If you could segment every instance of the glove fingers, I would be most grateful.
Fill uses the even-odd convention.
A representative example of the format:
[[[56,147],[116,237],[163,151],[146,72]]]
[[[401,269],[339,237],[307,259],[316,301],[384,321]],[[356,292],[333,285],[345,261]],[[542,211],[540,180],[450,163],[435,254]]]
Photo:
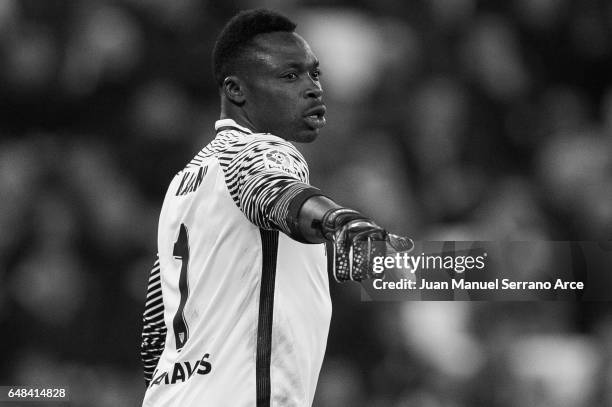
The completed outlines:
[[[378,257],[385,256],[386,252],[386,241],[382,239],[380,234],[367,232],[361,233],[353,237],[351,247],[352,249],[350,255],[352,267],[351,278],[356,281],[360,281],[367,278],[381,275],[373,272],[373,258]]]
[[[396,252],[409,252],[414,249],[414,242],[411,238],[396,235],[392,234],[388,234],[387,238],[387,242],[391,249],[392,249]]]
[[[374,272],[374,258],[383,257],[388,253],[407,252],[413,249],[414,245],[411,239],[395,235],[391,235],[368,219],[357,217],[358,213],[335,211],[336,218],[331,217],[327,222],[322,222],[327,226],[329,243],[328,248],[328,263],[335,280],[339,282],[350,280],[359,281],[369,278],[383,278],[385,272]],[[343,219],[348,216],[347,222]],[[341,220],[337,222],[333,219]]]
[[[341,229],[334,234],[333,239],[330,245],[331,249],[332,263],[332,268],[334,279],[338,282],[349,280],[351,273],[351,264],[352,260],[349,255],[351,252],[351,241],[347,237],[346,230]]]
[[[387,236],[382,230],[374,228],[369,228],[358,232],[352,235],[351,239],[353,243],[367,238],[371,238],[374,240],[378,240],[382,242],[387,240]]]

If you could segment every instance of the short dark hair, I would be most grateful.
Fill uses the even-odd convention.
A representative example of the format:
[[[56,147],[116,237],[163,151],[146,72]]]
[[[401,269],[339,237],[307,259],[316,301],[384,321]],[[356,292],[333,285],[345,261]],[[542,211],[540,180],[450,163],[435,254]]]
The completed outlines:
[[[217,38],[212,52],[213,70],[215,80],[219,86],[222,86],[225,78],[233,72],[239,59],[249,47],[253,38],[260,34],[280,31],[285,32],[294,32],[296,24],[283,15],[273,11],[265,9],[244,10],[237,14],[228,21]]]

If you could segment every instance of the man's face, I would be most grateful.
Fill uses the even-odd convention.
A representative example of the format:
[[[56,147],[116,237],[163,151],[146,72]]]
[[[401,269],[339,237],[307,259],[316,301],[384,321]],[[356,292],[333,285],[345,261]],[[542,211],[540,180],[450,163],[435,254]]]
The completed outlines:
[[[319,129],[325,125],[325,107],[322,100],[323,93],[319,80],[318,61],[305,40],[295,33],[283,32],[259,34],[254,40],[255,46],[243,69],[245,103],[243,107],[248,119],[257,132],[264,132],[273,134],[287,140],[299,142],[312,142],[318,135]]]

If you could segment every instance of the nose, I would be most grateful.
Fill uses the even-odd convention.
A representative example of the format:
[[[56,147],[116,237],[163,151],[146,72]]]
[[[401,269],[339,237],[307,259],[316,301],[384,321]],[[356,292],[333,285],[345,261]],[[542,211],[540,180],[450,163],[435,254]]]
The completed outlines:
[[[305,98],[310,98],[321,99],[323,95],[323,91],[320,84],[316,81],[311,81],[305,93]]]

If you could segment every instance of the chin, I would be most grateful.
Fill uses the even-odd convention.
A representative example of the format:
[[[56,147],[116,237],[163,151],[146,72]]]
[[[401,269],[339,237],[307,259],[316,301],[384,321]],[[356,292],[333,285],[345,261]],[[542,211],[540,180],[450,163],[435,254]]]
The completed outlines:
[[[312,142],[316,140],[319,134],[319,130],[306,130],[308,131],[303,131],[299,132],[294,136],[292,141],[300,143],[308,143]]]

